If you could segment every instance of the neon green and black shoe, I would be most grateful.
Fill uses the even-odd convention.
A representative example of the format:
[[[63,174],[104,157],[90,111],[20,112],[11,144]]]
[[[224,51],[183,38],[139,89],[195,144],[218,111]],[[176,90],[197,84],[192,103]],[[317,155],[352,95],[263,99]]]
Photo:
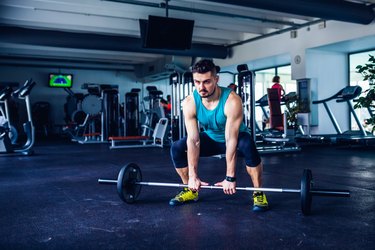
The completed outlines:
[[[170,200],[169,205],[173,206],[180,205],[181,205],[188,202],[194,201],[198,201],[199,197],[198,196],[198,192],[194,192],[188,189],[189,188],[184,188],[183,190],[172,199]]]
[[[254,192],[253,195],[253,211],[256,212],[260,212],[268,210],[269,208],[267,199],[264,193],[262,192]]]

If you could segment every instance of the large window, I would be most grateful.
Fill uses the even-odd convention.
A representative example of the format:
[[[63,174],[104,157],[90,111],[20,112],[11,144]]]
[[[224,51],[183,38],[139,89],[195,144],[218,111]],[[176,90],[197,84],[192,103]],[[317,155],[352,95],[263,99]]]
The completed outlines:
[[[267,88],[271,88],[273,84],[272,80],[275,75],[281,76],[280,77],[280,83],[283,87],[286,93],[293,92],[297,91],[296,90],[296,81],[291,79],[291,67],[292,66],[288,65],[287,66],[283,66],[266,69],[255,71],[255,83],[256,81],[255,88],[255,98],[256,100],[260,98],[267,93]]]
[[[363,92],[369,88],[369,82],[367,81],[363,81],[363,76],[360,74],[356,72],[356,66],[358,65],[362,65],[368,62],[369,56],[369,54],[374,55],[375,55],[375,50],[374,50],[364,52],[352,54],[349,55],[349,77],[350,85],[353,86],[357,85],[361,86]],[[359,119],[362,123],[364,127],[367,131],[371,131],[371,128],[367,128],[366,125],[367,126],[364,122],[364,120],[370,117],[370,113],[369,110],[365,109],[355,109],[355,111]],[[351,129],[353,130],[357,130],[359,129],[357,125],[353,116],[352,114],[351,116]]]
[[[285,93],[296,92],[297,87],[296,85],[296,81],[291,79],[291,66],[289,65],[287,66],[285,66],[276,68],[277,72],[276,74],[280,76],[281,80],[281,84],[283,85],[285,92]]]

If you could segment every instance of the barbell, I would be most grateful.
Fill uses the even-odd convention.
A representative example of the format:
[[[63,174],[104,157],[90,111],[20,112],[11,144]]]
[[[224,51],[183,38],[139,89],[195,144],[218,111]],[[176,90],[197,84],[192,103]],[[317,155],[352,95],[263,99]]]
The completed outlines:
[[[117,180],[102,179],[98,179],[98,183],[103,184],[117,185],[117,190],[118,194],[123,201],[129,204],[134,203],[139,196],[142,186],[174,187],[184,188],[189,186],[185,184],[173,183],[147,182],[142,182],[142,175],[140,167],[134,163],[130,163],[121,168]],[[304,169],[303,172],[300,185],[300,189],[276,188],[270,188],[240,187],[236,187],[236,190],[243,191],[281,192],[282,193],[299,193],[301,201],[301,210],[304,215],[309,215],[311,212],[312,196],[346,197],[350,197],[350,191],[346,190],[330,189],[321,189],[313,188],[313,182],[312,171],[309,169]],[[210,186],[201,186],[202,189],[218,189],[222,190],[222,187],[209,185]]]

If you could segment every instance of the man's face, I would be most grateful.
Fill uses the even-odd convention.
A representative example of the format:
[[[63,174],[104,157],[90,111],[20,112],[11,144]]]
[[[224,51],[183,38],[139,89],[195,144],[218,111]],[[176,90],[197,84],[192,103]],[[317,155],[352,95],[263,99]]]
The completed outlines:
[[[215,91],[215,89],[217,85],[218,80],[218,76],[213,76],[210,71],[209,72],[201,74],[202,73],[194,73],[193,76],[195,87],[199,94],[202,98],[206,98],[212,95]]]

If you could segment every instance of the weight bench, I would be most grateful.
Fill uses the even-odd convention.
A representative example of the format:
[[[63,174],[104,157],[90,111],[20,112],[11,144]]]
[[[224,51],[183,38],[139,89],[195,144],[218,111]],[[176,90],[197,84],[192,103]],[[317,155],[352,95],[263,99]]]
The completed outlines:
[[[101,133],[97,132],[93,132],[95,133],[84,133],[82,136],[84,137],[81,139],[77,139],[77,142],[81,144],[92,143],[99,143],[101,142],[100,137],[101,137]]]
[[[164,147],[164,139],[165,135],[168,125],[168,119],[166,118],[161,118],[156,125],[154,130],[153,133],[152,137],[146,136],[112,136],[107,139],[111,142],[110,149],[125,148],[130,148],[153,147]]]

